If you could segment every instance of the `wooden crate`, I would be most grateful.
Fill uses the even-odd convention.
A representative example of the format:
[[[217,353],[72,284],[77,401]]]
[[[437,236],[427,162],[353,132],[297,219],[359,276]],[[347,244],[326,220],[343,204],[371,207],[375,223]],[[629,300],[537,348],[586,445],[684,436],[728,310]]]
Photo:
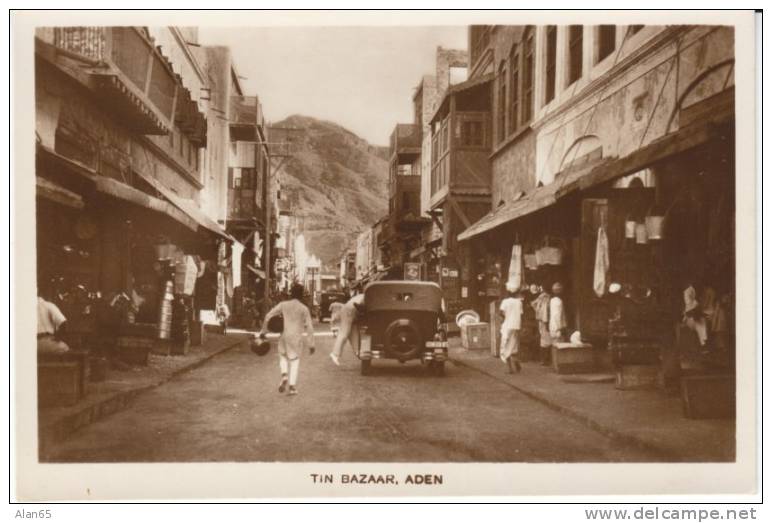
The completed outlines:
[[[658,363],[660,358],[661,346],[656,340],[636,339],[627,337],[613,336],[609,340],[608,348],[614,363],[618,365],[648,365]]]
[[[704,375],[700,376],[690,376],[681,378],[681,393],[684,415],[688,418],[699,419],[722,418],[733,418],[735,414],[735,377],[731,375]]]
[[[616,370],[616,388],[622,390],[630,390],[651,389],[656,388],[659,380],[660,369],[659,365],[623,365]]]
[[[488,350],[491,346],[491,341],[489,328],[489,324],[481,322],[479,323],[469,323],[464,325],[461,329],[461,336],[462,346],[468,350]]]
[[[153,348],[155,340],[150,338],[129,336],[122,336],[118,338],[118,358],[125,363],[133,365],[141,365],[146,366],[148,363],[148,358],[149,354]]]
[[[39,407],[68,406],[75,404],[85,393],[83,385],[83,371],[81,362],[74,360],[56,360],[48,361],[38,361],[38,401]]]
[[[595,370],[595,365],[593,349],[592,345],[586,343],[580,344],[557,342],[552,345],[551,352],[553,369],[559,374],[567,374],[590,373]]]

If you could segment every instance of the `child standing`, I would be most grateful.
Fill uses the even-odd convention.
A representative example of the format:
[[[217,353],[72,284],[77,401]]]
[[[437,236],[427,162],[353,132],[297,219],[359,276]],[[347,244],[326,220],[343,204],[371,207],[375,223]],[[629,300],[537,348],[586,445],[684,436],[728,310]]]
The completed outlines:
[[[521,368],[518,355],[520,342],[520,333],[523,309],[521,293],[519,289],[507,283],[508,297],[501,301],[500,311],[504,319],[501,328],[502,339],[501,343],[500,358],[508,365],[509,373],[520,372]]]

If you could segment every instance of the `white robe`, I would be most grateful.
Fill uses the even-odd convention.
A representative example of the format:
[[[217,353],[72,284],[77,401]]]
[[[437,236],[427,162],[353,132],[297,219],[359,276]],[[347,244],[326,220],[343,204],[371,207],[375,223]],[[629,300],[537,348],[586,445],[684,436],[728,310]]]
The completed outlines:
[[[292,299],[293,300],[282,301],[269,311],[265,318],[264,322],[265,326],[271,318],[277,315],[281,314],[283,318],[283,331],[279,340],[278,349],[280,355],[286,356],[290,360],[300,358],[304,344],[303,333],[307,333],[307,338],[306,342],[313,346],[314,340],[314,331],[312,319],[308,307],[298,300]]]

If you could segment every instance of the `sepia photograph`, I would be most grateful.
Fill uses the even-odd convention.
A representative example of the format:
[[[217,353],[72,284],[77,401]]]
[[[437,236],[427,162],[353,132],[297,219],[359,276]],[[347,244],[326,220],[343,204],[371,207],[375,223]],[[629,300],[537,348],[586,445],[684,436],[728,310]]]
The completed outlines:
[[[710,477],[720,492],[750,492],[756,489],[756,198],[753,12],[565,12],[160,13],[16,12],[17,70],[29,81],[11,125],[25,125],[14,141],[29,163],[11,172],[16,187],[17,256],[15,364],[18,496],[43,500],[212,497],[411,495],[711,492]],[[254,487],[212,489],[193,483],[243,474],[254,479]],[[167,493],[153,489],[158,471],[174,471],[180,482]],[[116,484],[91,478],[98,472],[114,477]],[[510,482],[527,469],[533,481]],[[649,478],[642,465],[660,466]]]

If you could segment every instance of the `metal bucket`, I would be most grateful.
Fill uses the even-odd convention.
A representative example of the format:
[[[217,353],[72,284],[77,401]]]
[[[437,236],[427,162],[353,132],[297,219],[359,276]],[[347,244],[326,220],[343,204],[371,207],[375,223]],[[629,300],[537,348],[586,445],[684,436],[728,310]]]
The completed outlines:
[[[631,220],[625,221],[625,239],[634,239],[636,236],[636,222]]]
[[[648,244],[648,234],[647,230],[646,225],[642,223],[638,223],[636,226],[635,235],[637,244]]]
[[[647,231],[648,238],[654,240],[661,240],[662,236],[664,221],[664,216],[647,216],[645,219],[645,223]]]

